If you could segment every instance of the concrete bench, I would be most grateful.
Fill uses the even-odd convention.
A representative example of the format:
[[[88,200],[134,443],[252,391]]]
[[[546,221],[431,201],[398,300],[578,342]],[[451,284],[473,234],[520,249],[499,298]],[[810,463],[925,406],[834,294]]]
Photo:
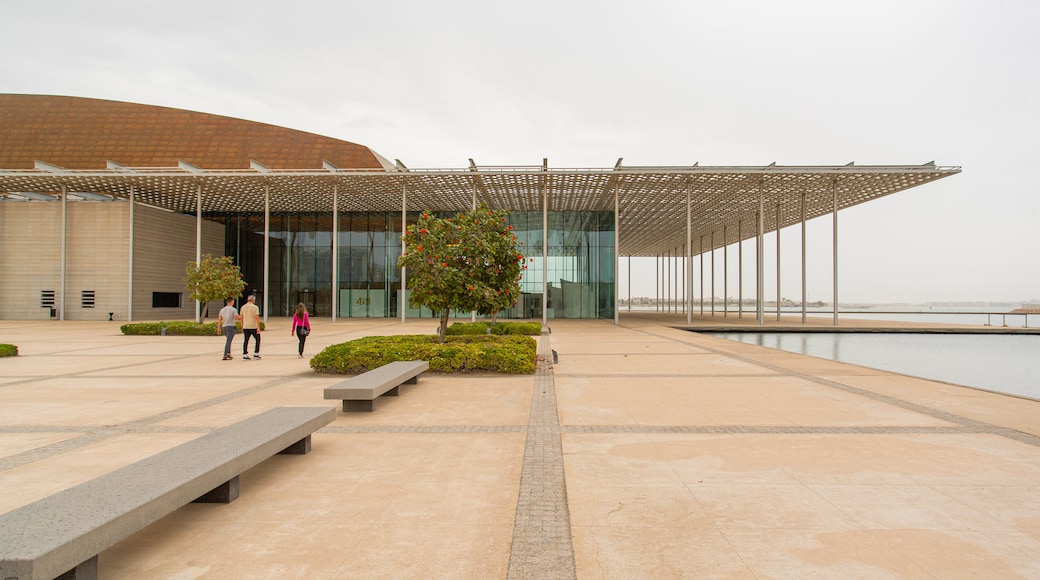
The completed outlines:
[[[336,411],[328,407],[284,407],[273,409],[207,434],[7,513],[0,515],[0,579],[97,579],[98,554],[161,518],[192,502],[230,502],[238,496],[239,474],[278,453],[303,454],[310,452],[311,434],[334,420]]]
[[[430,367],[428,361],[395,361],[328,387],[324,388],[324,399],[341,399],[343,412],[374,412],[375,400],[381,396],[398,396],[400,384],[417,384],[419,375]]]

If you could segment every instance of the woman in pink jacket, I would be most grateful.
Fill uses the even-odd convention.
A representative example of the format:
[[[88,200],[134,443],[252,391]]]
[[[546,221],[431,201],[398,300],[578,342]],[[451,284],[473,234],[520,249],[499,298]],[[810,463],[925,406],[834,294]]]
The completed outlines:
[[[297,336],[299,344],[299,358],[303,358],[304,345],[311,330],[308,313],[304,304],[300,303],[296,308],[292,321],[291,335],[294,334]]]

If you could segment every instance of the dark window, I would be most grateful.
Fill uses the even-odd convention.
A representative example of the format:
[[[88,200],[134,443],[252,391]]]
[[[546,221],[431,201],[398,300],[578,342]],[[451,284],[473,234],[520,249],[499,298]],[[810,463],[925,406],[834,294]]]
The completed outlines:
[[[181,293],[169,292],[152,292],[152,308],[177,308],[181,307]]]

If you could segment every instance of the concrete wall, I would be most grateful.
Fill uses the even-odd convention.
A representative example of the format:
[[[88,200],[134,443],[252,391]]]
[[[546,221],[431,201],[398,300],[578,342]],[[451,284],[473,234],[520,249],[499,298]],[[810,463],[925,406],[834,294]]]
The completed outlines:
[[[65,298],[61,297],[61,204],[56,202],[0,202],[0,320],[50,320],[51,308],[41,307],[41,290],[55,291],[55,308],[64,311],[65,320],[107,320],[111,311],[115,321],[126,321],[128,316],[129,234],[129,204],[116,202],[71,202],[67,203],[66,272]],[[193,304],[187,297],[183,282],[185,262],[195,259],[196,223],[194,217],[171,213],[138,204],[135,208],[134,293],[133,320],[194,319]],[[223,255],[224,230],[221,224],[203,221],[203,253]],[[181,308],[152,309],[152,292],[182,293]],[[82,291],[94,291],[94,308],[84,307]]]

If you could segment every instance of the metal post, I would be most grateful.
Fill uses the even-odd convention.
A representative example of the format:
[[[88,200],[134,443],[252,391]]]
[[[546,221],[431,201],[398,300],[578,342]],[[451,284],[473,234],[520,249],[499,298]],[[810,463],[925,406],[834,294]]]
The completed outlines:
[[[756,315],[759,326],[764,325],[764,237],[763,233],[764,227],[764,203],[763,178],[759,182],[759,193],[757,219],[757,234],[756,257]]]
[[[738,319],[742,319],[743,309],[743,257],[742,221],[738,220],[738,302]]]
[[[628,270],[627,274],[628,282],[628,311],[631,312],[632,304],[631,279],[632,278],[631,271],[631,254],[628,257]],[[617,232],[614,233],[617,235]]]
[[[778,323],[781,319],[781,253],[780,249],[781,245],[781,203],[778,198],[776,213],[776,275],[777,295],[776,314]]]
[[[807,321],[807,312],[806,257],[806,210],[805,205],[806,195],[804,191],[801,194],[800,218],[801,220],[801,274],[802,278],[801,283],[802,288],[801,309],[801,321],[804,325]]]
[[[693,295],[692,246],[692,213],[690,187],[689,181],[686,182],[686,206],[687,212],[686,231],[686,259],[684,265],[684,284],[686,284],[685,303],[687,318],[687,325],[692,324]]]
[[[263,287],[263,299],[264,321],[266,325],[269,315],[269,307],[270,303],[269,299],[270,259],[270,199],[269,186],[265,184],[264,213],[264,263],[263,270],[264,274]]]
[[[196,232],[196,266],[201,266],[202,222],[202,184],[197,185],[197,209]],[[201,302],[196,299],[196,311],[195,322],[198,323],[201,321],[201,311],[203,306]]]
[[[128,258],[128,290],[127,313],[127,322],[133,322],[133,291],[134,287],[133,283],[134,275],[134,241],[135,237],[134,226],[135,215],[134,186],[130,184],[129,193],[129,235]]]
[[[832,252],[833,266],[832,275],[833,273],[833,325],[837,327],[839,323],[838,316],[838,237],[838,201],[837,178],[835,178],[832,185],[833,197],[833,248]]]
[[[703,272],[704,268],[703,247],[703,234],[699,238],[699,259],[700,281],[700,315],[704,316],[704,277]]]
[[[715,264],[715,233],[713,229],[711,233],[710,243],[711,259],[710,285],[711,289],[711,314],[714,318],[715,312],[715,296],[714,294],[716,286],[715,281],[715,273],[716,269]]]
[[[548,290],[548,200],[549,191],[547,180],[543,178],[542,183],[543,209],[543,229],[542,243],[543,249],[542,256],[543,260],[542,301],[542,323],[543,327],[548,326],[547,310]],[[547,172],[547,159],[543,158],[543,165],[542,169]]]
[[[407,211],[407,184],[406,180],[402,180],[402,206],[401,215],[402,219],[401,246],[401,254],[404,255],[406,250]],[[402,265],[401,272],[401,293],[399,301],[400,316],[402,324],[406,322],[406,312],[408,303],[407,290],[407,268]]]
[[[620,261],[619,250],[620,252],[619,209],[619,190],[620,180],[615,188],[614,193],[614,237],[615,241],[614,246],[614,262],[615,268],[614,279],[617,280],[617,272],[619,271]],[[615,325],[619,325],[620,321],[619,316],[619,303],[615,295],[614,314]]]
[[[336,322],[337,315],[339,287],[338,274],[338,182],[333,186],[333,206],[332,211],[333,215],[332,230],[332,263],[331,267],[332,279],[331,297],[332,311],[332,323]]]
[[[476,211],[477,207],[477,188],[476,179],[474,178],[472,185],[472,203],[471,207],[472,211]],[[476,323],[476,312],[474,309],[471,313],[471,323]]]
[[[58,316],[58,320],[65,320],[66,303],[67,253],[67,186],[63,184],[61,191],[61,210],[60,263],[60,271],[59,290],[60,298],[58,304],[59,311]]]
[[[723,265],[724,290],[723,294],[724,312],[724,317],[728,317],[728,227],[724,225],[723,238],[723,259],[724,267]]]

